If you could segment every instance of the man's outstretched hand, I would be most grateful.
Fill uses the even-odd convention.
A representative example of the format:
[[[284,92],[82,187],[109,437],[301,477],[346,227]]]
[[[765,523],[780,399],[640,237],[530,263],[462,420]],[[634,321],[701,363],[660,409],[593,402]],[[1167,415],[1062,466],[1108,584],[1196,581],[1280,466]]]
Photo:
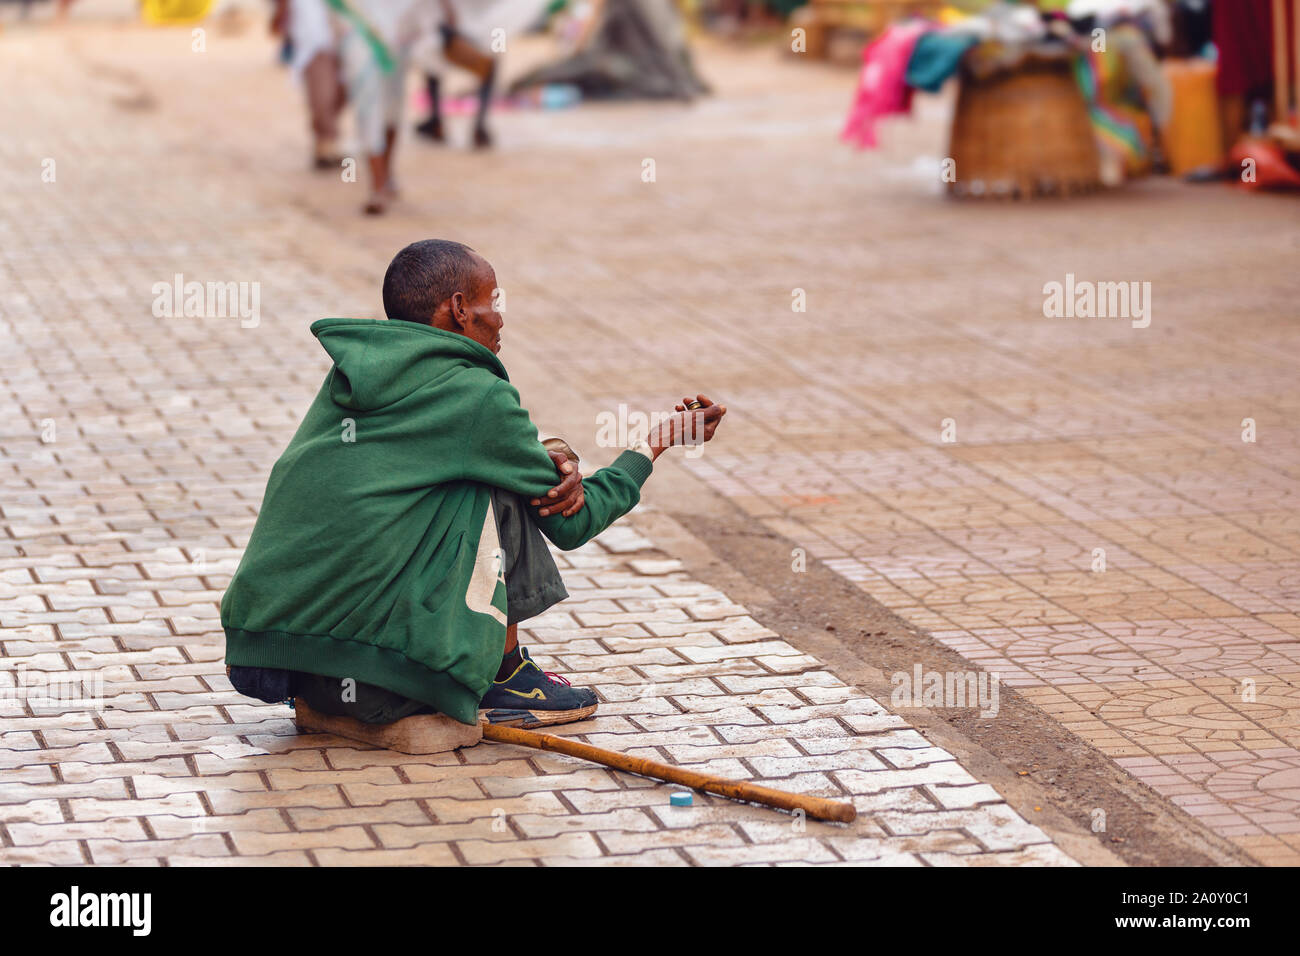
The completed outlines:
[[[714,435],[719,423],[727,411],[726,407],[715,403],[707,397],[701,394],[692,399],[688,396],[683,399],[683,403],[675,406],[675,411],[686,411],[686,405],[693,401],[700,403],[703,407],[694,411],[701,415],[704,427],[703,441],[710,441]]]
[[[560,514],[567,517],[577,513],[584,506],[585,498],[581,474],[576,463],[570,460],[562,451],[547,449],[548,454],[556,465],[557,472],[563,477],[560,483],[548,491],[545,497],[532,499],[530,504],[539,508],[539,515]]]
[[[651,433],[646,440],[652,451],[652,459],[657,458],[664,450],[674,445],[697,445],[711,440],[726,411],[726,407],[716,403],[701,393],[694,398],[686,397],[674,407],[675,414],[664,419]],[[685,406],[694,401],[700,403],[701,408],[689,410]]]
[[[675,414],[667,416],[647,438],[653,460],[667,448],[673,445],[697,445],[711,440],[726,412],[726,407],[718,404],[702,394],[694,398],[686,397],[674,409]],[[554,448],[547,448],[547,452],[553,461],[562,480],[543,497],[531,499],[530,505],[538,508],[539,517],[557,514],[568,517],[581,511],[585,503],[585,494],[578,465],[563,452]],[[701,408],[688,410],[685,406],[694,401],[700,404]]]

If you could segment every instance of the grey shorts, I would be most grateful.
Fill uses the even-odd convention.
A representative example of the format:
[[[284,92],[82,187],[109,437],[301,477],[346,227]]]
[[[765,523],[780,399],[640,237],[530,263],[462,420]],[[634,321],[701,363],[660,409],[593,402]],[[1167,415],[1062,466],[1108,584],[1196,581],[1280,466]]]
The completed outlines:
[[[513,625],[537,616],[568,596],[556,564],[526,502],[516,494],[493,487],[491,498],[503,558],[507,598],[507,624]],[[433,712],[433,708],[374,685],[356,682],[351,694],[356,699],[345,703],[341,679],[298,673],[294,679],[295,694],[302,697],[316,711],[332,715],[352,717],[366,723],[389,723],[413,714]]]

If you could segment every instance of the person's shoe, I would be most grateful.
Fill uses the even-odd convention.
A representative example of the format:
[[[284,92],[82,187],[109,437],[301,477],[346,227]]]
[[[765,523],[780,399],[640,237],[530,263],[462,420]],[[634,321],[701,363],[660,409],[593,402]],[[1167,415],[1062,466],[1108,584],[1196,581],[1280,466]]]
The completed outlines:
[[[312,165],[315,170],[320,171],[336,170],[340,168],[343,158],[332,142],[318,142],[315,146],[313,154]]]
[[[444,132],[440,118],[431,117],[415,126],[415,131],[418,135],[436,142],[441,143],[445,141]]]
[[[530,728],[578,721],[593,715],[598,705],[597,697],[590,688],[573,688],[565,678],[544,671],[532,661],[526,649],[520,648],[522,661],[512,674],[503,681],[494,681],[479,705],[481,717],[494,724]]]

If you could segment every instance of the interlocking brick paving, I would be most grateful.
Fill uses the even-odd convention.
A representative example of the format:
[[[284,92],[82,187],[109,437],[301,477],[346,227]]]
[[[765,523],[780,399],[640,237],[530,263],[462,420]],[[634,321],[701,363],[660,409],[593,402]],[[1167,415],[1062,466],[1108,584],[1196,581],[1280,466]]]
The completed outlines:
[[[1131,438],[1106,437],[1104,420],[1067,444],[1057,434],[1000,440],[982,410],[970,409],[972,439],[945,446],[938,441],[938,413],[928,447],[852,456],[853,476],[842,455],[821,455],[831,477],[821,488],[840,499],[851,495],[852,509],[785,499],[770,455],[718,455],[688,466],[822,558],[873,596],[1002,679],[1139,778],[1267,863],[1300,861],[1300,805],[1295,800],[1300,741],[1300,643],[1295,576],[1300,541],[1290,503],[1296,484],[1294,329],[1285,306],[1260,307],[1233,337],[1211,335],[1219,316],[1190,307],[1168,312],[1177,332],[1201,341],[1208,370],[1222,379],[1211,402],[1199,413],[1173,400]],[[1065,380],[1101,377],[1078,359],[1093,331],[1059,328],[1060,349],[1020,375],[1042,381],[1054,371]],[[1156,350],[1140,381],[1177,395],[1188,369],[1170,366]],[[1270,423],[1256,445],[1240,441],[1240,418],[1251,416]],[[1257,338],[1280,346],[1269,358],[1238,343]],[[982,383],[979,400],[1002,405],[996,384]],[[1105,549],[1105,571],[1091,569],[1095,548]],[[1243,255],[1241,246],[1226,245],[1225,256]],[[1038,428],[1038,417],[1025,413],[1025,427]],[[1217,410],[1213,431],[1203,421]]]
[[[1300,347],[1294,308],[1300,280],[1287,261],[1300,239],[1295,200],[1151,182],[1094,202],[998,210],[949,205],[917,214],[926,227],[946,229],[953,244],[910,262],[932,273],[930,288],[921,287],[905,264],[877,290],[842,275],[830,284],[842,297],[815,319],[836,332],[830,347],[787,357],[798,380],[778,390],[730,392],[728,398],[752,428],[750,449],[728,447],[686,466],[772,528],[795,540],[871,595],[981,666],[999,674],[1061,723],[1264,863],[1300,863],[1296,765],[1300,758],[1300,551],[1297,357]],[[1152,281],[1155,321],[1145,330],[1114,320],[1049,320],[1039,311],[1038,288],[1068,271],[1102,279]],[[801,462],[781,453],[792,408],[820,408],[852,418],[833,432],[811,413],[795,446],[811,451]],[[1024,227],[977,241],[971,227],[985,215]],[[878,197],[882,242],[892,242],[890,200]],[[1247,417],[1259,428],[1255,442],[1242,440]],[[940,435],[945,418],[955,421],[955,443]],[[1096,549],[1104,549],[1105,571],[1094,568]]]
[[[371,313],[386,254],[413,223],[318,222],[315,212],[281,200],[220,150],[265,147],[254,108],[224,143],[191,104],[177,110],[173,98],[230,86],[237,107],[240,81],[290,116],[291,91],[274,86],[263,37],[197,63],[175,45],[185,34],[116,31],[111,45],[91,29],[59,36],[6,35],[0,85],[22,94],[0,100],[0,128],[22,132],[0,142],[0,307],[5,335],[0,580],[0,770],[0,859],[8,863],[215,864],[609,864],[868,863],[904,865],[1071,864],[1063,852],[942,749],[758,622],[724,593],[697,580],[633,527],[618,527],[561,560],[572,597],[525,629],[539,662],[595,686],[604,700],[598,717],[566,730],[594,744],[799,791],[853,800],[862,815],[850,828],[827,825],[699,795],[693,808],[668,807],[668,787],[570,759],[486,743],[458,753],[417,758],[294,731],[290,711],[235,695],[224,675],[217,603],[254,521],[266,474],[326,369],[305,327],[322,314]],[[155,318],[152,287],[180,272],[189,280],[262,282],[262,311],[255,327],[233,318]],[[102,679],[103,707],[44,706],[11,690],[32,673]],[[533,381],[546,355],[542,344],[517,341],[506,360]],[[570,394],[553,382],[543,405],[560,406]],[[542,271],[520,286],[524,302],[546,281]],[[41,182],[42,158],[56,159],[56,180]]]
[[[998,672],[1055,719],[1264,863],[1300,863],[1300,814],[1271,809],[1291,784],[1285,761],[1300,756],[1300,718],[1292,691],[1300,684],[1300,453],[1296,250],[1300,245],[1296,198],[1154,180],[1077,202],[1016,205],[942,202],[911,160],[943,155],[942,108],[921,99],[919,121],[889,123],[883,151],[861,156],[834,145],[852,75],[757,55],[704,61],[720,95],[690,107],[600,109],[503,119],[502,150],[490,159],[412,151],[403,158],[407,205],[390,223],[358,231],[357,241],[380,256],[402,225],[468,224],[526,310],[527,354],[571,388],[582,409],[661,408],[665,387],[714,389],[731,407],[725,442],[684,467],[753,516],[976,664]],[[1042,287],[1070,273],[1084,280],[1151,282],[1151,325],[1136,329],[1127,318],[1045,318]],[[1224,759],[1231,754],[1242,784],[1211,790],[1218,775],[1147,773],[1130,760]],[[285,186],[316,215],[343,222],[355,199],[318,186]],[[231,164],[275,155],[258,144],[222,142]],[[279,126],[281,154],[301,154],[301,140]],[[656,159],[656,183],[639,180],[644,157]],[[790,311],[795,289],[807,293],[808,312]],[[565,427],[592,424],[575,410]],[[250,80],[240,102],[256,108]],[[1225,814],[1195,811],[1213,801]],[[1242,441],[1250,418],[1256,441]]]
[[[712,49],[703,65],[719,94],[692,106],[621,106],[498,117],[501,148],[489,157],[413,146],[400,157],[404,199],[385,222],[360,221],[358,188],[304,175],[302,114],[263,37],[212,37],[198,60],[180,33],[67,31],[68,43],[6,33],[6,78],[26,95],[5,103],[5,140],[4,309],[24,351],[5,367],[17,413],[5,419],[7,465],[23,456],[22,485],[4,501],[13,554],[6,566],[6,653],[49,657],[51,640],[78,642],[59,663],[118,653],[141,680],[167,679],[201,694],[201,662],[187,657],[238,550],[221,515],[251,516],[265,470],[318,376],[288,332],[323,314],[373,314],[375,281],[396,245],[430,233],[462,237],[489,255],[511,296],[505,358],[528,394],[553,396],[549,420],[581,449],[600,409],[662,409],[666,396],[708,387],[730,405],[725,438],[685,470],[974,663],[996,672],[1068,729],[1265,863],[1300,863],[1300,814],[1295,811],[1300,574],[1294,305],[1300,282],[1288,264],[1300,242],[1295,200],[1156,180],[1078,202],[1016,206],[940,202],[911,159],[943,153],[942,108],[921,98],[919,120],[889,123],[882,152],[862,156],[834,145],[853,74]],[[178,271],[197,279],[259,279],[264,287],[262,331],[148,320],[148,288]],[[1044,318],[1042,285],[1070,273],[1087,280],[1152,282],[1152,321]],[[654,505],[688,513],[709,501],[669,462],[648,495]],[[73,436],[97,456],[91,475],[67,469]],[[143,806],[194,806],[195,793],[131,796]],[[33,730],[12,730],[3,739],[15,751],[41,748]],[[30,445],[45,417],[60,427],[54,446]],[[39,183],[39,159],[58,157],[58,187]],[[61,820],[57,789],[31,811]],[[20,785],[65,785],[38,768]],[[202,549],[210,574],[181,573]],[[792,289],[807,292],[808,312],[791,313]],[[657,159],[657,182],[639,179],[645,157]],[[1241,441],[1244,418],[1255,420],[1257,441]],[[941,441],[944,419],[953,419],[956,442]],[[751,692],[737,674],[727,692]]]

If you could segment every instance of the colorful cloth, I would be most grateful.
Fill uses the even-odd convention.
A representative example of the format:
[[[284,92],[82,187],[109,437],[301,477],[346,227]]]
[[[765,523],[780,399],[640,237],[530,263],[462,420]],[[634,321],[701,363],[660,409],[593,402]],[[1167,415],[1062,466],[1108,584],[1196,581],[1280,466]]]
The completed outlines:
[[[936,93],[948,78],[956,72],[966,51],[979,42],[977,37],[970,33],[931,30],[919,37],[907,65],[905,80],[908,87]]]
[[[1272,63],[1273,26],[1270,0],[1233,0],[1211,4],[1212,38],[1219,53],[1219,70],[1216,83],[1218,92],[1224,96],[1259,95],[1270,90],[1273,82]]]
[[[1146,157],[1146,148],[1136,124],[1124,109],[1107,100],[1104,89],[1107,72],[1107,61],[1104,54],[1089,51],[1074,57],[1073,64],[1075,78],[1087,105],[1088,112],[1099,147],[1103,150],[1123,157],[1126,165],[1138,164]]]
[[[891,25],[874,41],[864,48],[857,91],[840,138],[861,148],[874,147],[877,143],[874,125],[881,116],[910,112],[912,92],[905,81],[908,64],[919,39],[932,26],[927,20],[914,19]]]
[[[1130,172],[1138,171],[1146,165],[1149,150],[1142,130],[1151,131],[1148,122],[1158,129],[1166,127],[1172,112],[1172,96],[1169,84],[1143,32],[1132,24],[1119,24],[1109,28],[1106,52],[1099,53],[1088,48],[1074,59],[1075,78],[1087,104],[1090,118],[1100,149],[1119,157]]]

